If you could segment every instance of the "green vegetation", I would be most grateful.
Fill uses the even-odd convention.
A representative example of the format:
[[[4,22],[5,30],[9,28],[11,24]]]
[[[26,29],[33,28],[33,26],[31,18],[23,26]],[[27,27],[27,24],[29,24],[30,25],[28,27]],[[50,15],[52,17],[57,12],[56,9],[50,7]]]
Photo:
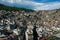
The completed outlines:
[[[23,11],[28,12],[32,11],[33,13],[34,10],[22,8],[13,7],[2,5],[4,4],[0,4],[0,10],[12,11],[21,11],[25,10]]]

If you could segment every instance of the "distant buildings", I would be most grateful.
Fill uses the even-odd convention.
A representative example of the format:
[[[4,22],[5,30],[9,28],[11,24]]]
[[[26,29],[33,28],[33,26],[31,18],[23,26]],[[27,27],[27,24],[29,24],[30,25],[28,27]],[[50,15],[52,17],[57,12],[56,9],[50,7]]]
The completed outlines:
[[[48,35],[53,35],[54,32],[56,31],[60,31],[60,12],[59,11],[57,13],[56,10],[55,11],[45,11],[45,10],[41,11],[37,13],[37,12],[24,12],[24,11],[5,11],[5,10],[0,10],[0,30],[7,30],[10,33],[11,32],[14,32],[10,34],[13,34],[16,35],[20,37],[20,36],[23,36],[24,37],[24,33],[26,36],[25,37],[26,37],[26,40],[28,40],[32,36],[33,39],[33,28],[34,28],[34,26],[36,26],[36,29],[39,29],[37,31],[38,34],[42,34],[40,31],[43,29],[44,30],[45,34],[43,33],[44,35],[48,36]],[[29,34],[32,34],[31,36]],[[38,31],[39,31],[39,32]],[[39,32],[40,32],[40,33]],[[41,36],[41,35],[40,35]]]

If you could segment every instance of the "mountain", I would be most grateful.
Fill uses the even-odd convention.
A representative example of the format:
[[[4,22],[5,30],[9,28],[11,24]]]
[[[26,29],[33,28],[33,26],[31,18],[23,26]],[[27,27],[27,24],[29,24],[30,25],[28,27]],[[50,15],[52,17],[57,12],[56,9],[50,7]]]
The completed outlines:
[[[3,4],[0,4],[0,10],[12,11],[23,11],[23,10],[27,12],[34,11],[34,10],[23,8],[14,7],[10,6],[7,6]]]

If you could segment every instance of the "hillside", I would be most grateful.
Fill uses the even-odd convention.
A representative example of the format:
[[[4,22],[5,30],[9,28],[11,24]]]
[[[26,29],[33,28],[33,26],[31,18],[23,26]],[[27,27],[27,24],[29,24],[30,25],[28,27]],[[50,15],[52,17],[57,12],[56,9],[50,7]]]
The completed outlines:
[[[12,11],[23,11],[23,10],[27,12],[34,11],[34,10],[22,8],[12,7],[1,4],[0,5],[0,10],[4,10],[9,11],[7,10]]]
[[[55,39],[58,40],[59,39],[60,40],[60,38],[57,38],[57,36],[55,37],[54,35],[56,34],[57,35],[58,33],[60,34],[60,9],[54,9],[54,10],[41,10],[37,12],[33,10],[30,10],[30,9],[25,9],[25,8],[16,8],[16,7],[5,6],[5,5],[0,4],[0,25],[3,24],[3,26],[2,26],[3,28],[1,29],[9,31],[11,33],[12,32],[14,36],[15,34],[12,31],[14,31],[15,29],[17,29],[21,31],[18,31],[19,34],[20,34],[20,36],[23,36],[24,31],[26,31],[27,30],[27,27],[29,29],[29,33],[31,35],[30,37],[30,40],[32,40],[32,38],[31,38],[33,35],[31,35],[31,33],[33,33],[34,30],[36,30],[35,28],[40,28],[41,26],[44,29],[45,32],[43,32],[45,36],[45,34],[48,34],[46,35],[47,38],[46,38],[47,40],[55,40]],[[53,35],[54,37],[52,37]],[[33,32],[32,29],[33,29]],[[19,38],[19,35],[18,35]],[[23,11],[23,10],[25,10]],[[26,11],[24,12],[24,11]],[[8,28],[8,27],[10,27]],[[37,30],[37,31],[39,31]],[[47,32],[45,33],[45,32]],[[33,12],[32,11],[33,11]],[[31,30],[31,31],[30,31]],[[31,31],[32,31],[32,32]],[[8,35],[9,36],[9,35]],[[58,35],[59,36],[59,35]],[[50,36],[51,36],[51,37]],[[21,39],[22,39],[22,38]]]

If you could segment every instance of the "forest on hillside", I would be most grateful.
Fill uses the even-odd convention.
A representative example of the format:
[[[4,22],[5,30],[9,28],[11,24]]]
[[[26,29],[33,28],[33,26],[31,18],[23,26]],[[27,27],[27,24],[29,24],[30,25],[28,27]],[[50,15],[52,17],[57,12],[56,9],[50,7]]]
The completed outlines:
[[[32,11],[33,12],[35,10],[23,8],[12,7],[1,4],[0,5],[0,10],[12,11],[21,11],[25,10],[23,11],[28,12]]]

